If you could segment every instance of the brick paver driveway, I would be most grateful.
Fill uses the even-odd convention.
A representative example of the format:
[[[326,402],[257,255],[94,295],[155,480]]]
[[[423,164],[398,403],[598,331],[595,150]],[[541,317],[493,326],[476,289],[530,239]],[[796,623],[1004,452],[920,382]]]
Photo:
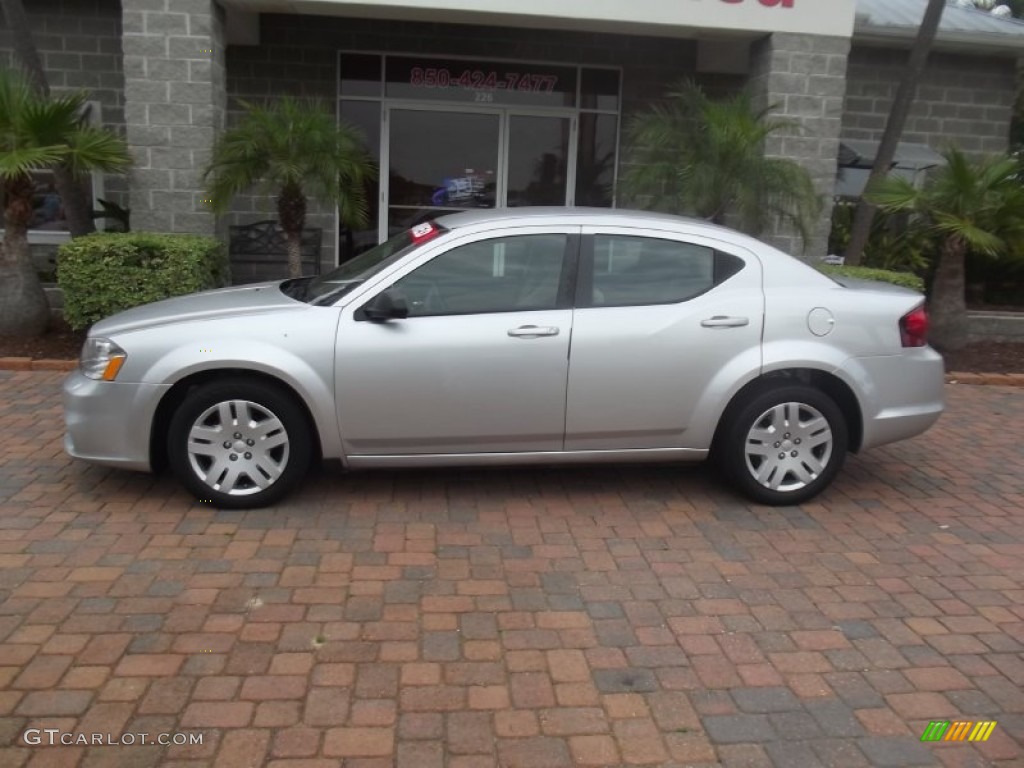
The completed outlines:
[[[851,460],[843,477],[819,503],[785,510],[746,506],[695,467],[372,473],[340,478],[329,468],[317,472],[303,492],[278,509],[229,513],[192,502],[173,481],[73,464],[62,454],[57,374],[0,372],[0,765],[11,766],[319,766],[430,768],[606,766],[1024,766],[1024,389],[949,387],[951,410],[938,427],[923,438]],[[201,746],[48,746],[23,743],[28,728],[59,728],[65,739],[183,733],[204,736]],[[919,738],[930,720],[998,721],[986,744],[922,744]]]

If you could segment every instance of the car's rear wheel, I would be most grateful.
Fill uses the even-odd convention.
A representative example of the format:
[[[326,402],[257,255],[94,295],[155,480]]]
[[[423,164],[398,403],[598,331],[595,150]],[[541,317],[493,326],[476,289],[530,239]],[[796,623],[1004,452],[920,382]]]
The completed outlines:
[[[819,390],[807,386],[793,385],[774,388],[755,395],[737,409],[729,419],[720,445],[718,458],[727,475],[745,495],[760,503],[775,505],[798,504],[813,498],[830,484],[840,469],[845,458],[848,440],[847,426],[841,410],[832,399]]]
[[[291,491],[307,472],[310,463],[312,436],[304,413],[291,396],[274,385],[239,379],[226,379],[198,387],[189,394],[172,416],[168,431],[168,462],[180,481],[199,499],[224,508],[254,508],[274,503]]]

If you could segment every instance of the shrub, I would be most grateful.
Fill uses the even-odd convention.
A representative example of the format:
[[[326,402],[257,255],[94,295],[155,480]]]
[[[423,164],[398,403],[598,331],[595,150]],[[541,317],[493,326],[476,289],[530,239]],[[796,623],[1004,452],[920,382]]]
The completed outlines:
[[[74,239],[60,247],[57,262],[57,280],[64,293],[64,312],[66,321],[74,329],[83,329],[99,320],[126,309],[159,300],[225,285],[229,277],[226,247],[216,239],[200,236],[145,233],[100,233]]]
[[[885,282],[923,292],[924,288],[924,279],[912,273],[857,266],[842,266],[823,264],[817,264],[816,267],[822,272],[831,276],[843,276],[851,278]]]
[[[862,261],[863,266],[900,272],[927,273],[937,248],[936,236],[919,220],[913,220],[905,214],[892,214],[877,211],[873,218],[869,238],[865,246]],[[833,209],[831,230],[829,240],[829,253],[841,254],[847,251],[856,205],[846,201],[837,201]]]

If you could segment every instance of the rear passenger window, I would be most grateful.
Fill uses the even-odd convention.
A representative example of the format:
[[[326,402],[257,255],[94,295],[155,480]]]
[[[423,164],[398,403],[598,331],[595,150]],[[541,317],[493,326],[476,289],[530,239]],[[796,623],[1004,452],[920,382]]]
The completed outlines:
[[[644,237],[612,235],[595,235],[594,240],[594,267],[592,305],[604,307],[679,303],[699,296],[738,272],[744,265],[742,260],[707,247],[670,240]]]

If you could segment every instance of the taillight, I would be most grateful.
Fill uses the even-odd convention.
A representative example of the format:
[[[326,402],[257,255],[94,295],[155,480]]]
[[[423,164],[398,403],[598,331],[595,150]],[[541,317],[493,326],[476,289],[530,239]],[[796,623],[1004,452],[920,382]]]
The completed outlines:
[[[924,307],[920,306],[903,316],[899,322],[902,347],[922,347],[927,345],[927,337],[929,325],[929,319]]]

